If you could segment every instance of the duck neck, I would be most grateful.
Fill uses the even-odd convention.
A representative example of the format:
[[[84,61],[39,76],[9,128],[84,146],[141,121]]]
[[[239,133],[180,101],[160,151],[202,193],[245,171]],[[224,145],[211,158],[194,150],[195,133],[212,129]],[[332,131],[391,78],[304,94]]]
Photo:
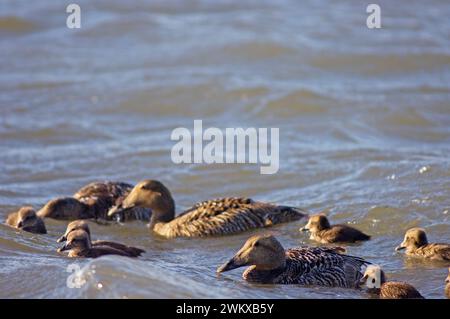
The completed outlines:
[[[152,213],[149,225],[150,229],[154,229],[155,225],[158,224],[164,224],[169,222],[173,220],[175,216],[175,211],[174,206],[168,207],[170,206],[167,206],[163,208],[152,209]]]

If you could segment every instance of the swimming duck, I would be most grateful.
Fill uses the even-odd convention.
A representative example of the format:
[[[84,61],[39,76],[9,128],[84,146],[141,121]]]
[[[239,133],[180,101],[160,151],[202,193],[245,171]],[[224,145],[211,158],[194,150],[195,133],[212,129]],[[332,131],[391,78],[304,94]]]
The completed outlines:
[[[69,250],[68,257],[75,258],[95,258],[100,257],[106,255],[117,255],[129,257],[136,257],[127,252],[123,250],[116,249],[112,247],[108,246],[92,246],[89,235],[85,230],[79,229],[69,233],[66,241],[65,245],[57,250],[59,252]]]
[[[369,263],[362,258],[341,254],[342,248],[338,247],[333,248],[317,247],[302,247],[289,249],[285,251],[283,247],[273,235],[251,236],[234,257],[217,269],[217,273],[221,273],[227,271],[240,267],[249,266],[243,274],[243,279],[250,282],[269,284],[290,284],[311,285],[332,287],[359,288],[359,282],[363,276],[363,267]]]
[[[365,285],[369,288],[368,290],[370,293],[378,295],[381,299],[424,299],[424,297],[417,291],[415,287],[405,282],[387,282],[385,274],[381,267],[374,265],[369,265],[366,269],[363,277],[360,282],[361,286]]]
[[[337,242],[342,243],[352,243],[358,241],[362,241],[369,240],[370,236],[354,228],[347,225],[335,225],[331,226],[326,216],[322,214],[318,214],[310,217],[308,222],[305,226],[300,229],[300,231],[310,231],[311,235],[309,239],[317,241],[324,244]]]
[[[115,249],[124,251],[133,257],[139,256],[146,251],[139,248],[128,246],[120,243],[102,240],[98,240],[91,242],[92,247],[105,246],[111,247]],[[87,222],[83,220],[77,220],[69,223],[66,230],[65,234],[58,238],[57,242],[65,242],[69,234],[74,231],[78,230],[82,230],[86,232],[89,236],[89,240],[91,239],[91,235],[89,226]]]
[[[6,224],[15,228],[25,231],[38,234],[46,234],[47,232],[44,221],[39,217],[36,214],[35,210],[31,207],[23,207],[19,209],[19,211],[9,214],[6,220]]]
[[[144,180],[136,185],[127,197],[123,200],[122,205],[113,207],[107,215],[112,216],[118,212],[137,207],[146,207],[152,210],[149,228],[158,234],[167,238],[182,237],[197,237],[232,234],[252,229],[265,227],[280,223],[297,220],[305,217],[305,212],[301,209],[285,206],[279,206],[272,204],[254,201],[247,198],[224,198],[206,201],[198,203],[175,218],[175,204],[170,192],[161,182],[154,180]]]
[[[86,219],[94,218],[95,219],[108,219],[107,214],[108,210],[114,205],[120,204],[125,197],[132,189],[134,185],[118,182],[94,182],[83,187],[75,193],[73,197],[67,197],[57,198],[50,201],[38,212],[38,216],[42,217],[67,220]],[[120,214],[115,217],[121,221],[136,219],[145,220],[149,220],[149,209],[138,208],[130,210],[127,210],[124,214]]]
[[[415,256],[433,260],[450,261],[450,244],[434,243],[428,243],[427,237],[424,229],[420,228],[410,228],[406,233],[403,242],[394,249],[398,251],[406,248],[406,254],[411,256]]]
[[[446,297],[450,299],[450,266],[449,268],[449,273],[445,281],[446,285],[445,290]]]

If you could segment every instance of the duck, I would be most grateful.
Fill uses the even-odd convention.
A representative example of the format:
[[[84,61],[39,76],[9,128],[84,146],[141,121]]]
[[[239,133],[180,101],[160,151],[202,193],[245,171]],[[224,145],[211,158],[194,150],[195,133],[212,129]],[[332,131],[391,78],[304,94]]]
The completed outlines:
[[[6,220],[6,224],[14,228],[22,230],[28,232],[38,234],[46,234],[47,232],[46,227],[44,222],[41,218],[37,216],[36,212],[33,208],[29,206],[24,206],[26,207],[22,207],[16,212],[9,214]]]
[[[69,251],[68,256],[70,258],[96,258],[107,255],[116,255],[128,257],[137,257],[127,252],[127,251],[116,249],[110,246],[101,246],[99,245],[93,246],[91,242],[89,234],[85,231],[81,229],[72,231],[68,234],[66,242],[62,247],[57,250],[57,252]]]
[[[108,220],[107,211],[114,205],[118,205],[132,189],[133,185],[121,182],[115,182],[108,181],[104,182],[94,182],[87,185],[78,190],[72,197],[61,197],[51,200],[42,207],[37,213],[40,218],[50,218],[64,220],[91,219],[99,219]],[[116,214],[116,220],[123,222],[129,220],[141,220],[148,221],[150,209],[137,208],[136,209],[128,210],[123,214]]]
[[[247,282],[266,284],[297,284],[307,286],[317,286],[351,288],[359,288],[359,283],[363,275],[363,269],[370,263],[361,258],[342,254],[342,247],[301,247],[285,250],[279,241],[271,234],[251,236],[232,258],[217,269],[218,274],[240,267],[249,266],[244,272],[242,276]]]
[[[415,227],[408,230],[405,234],[403,242],[394,249],[397,251],[405,249],[406,255],[423,258],[431,260],[440,261],[450,261],[450,244],[440,243],[429,243],[424,229]]]
[[[97,240],[92,242],[91,243],[92,247],[104,246],[111,247],[115,249],[123,251],[127,253],[133,257],[137,257],[146,252],[145,250],[135,247],[125,245],[120,243],[102,240]],[[88,235],[91,241],[91,234],[90,229],[88,223],[84,220],[76,220],[69,223],[66,230],[64,235],[57,239],[57,242],[61,243],[66,241],[70,233],[77,230],[81,230],[85,231]]]
[[[385,273],[380,266],[376,265],[369,265],[366,269],[363,277],[360,282],[360,286],[366,285],[368,288],[368,292],[374,294],[378,296],[382,299],[425,299],[416,288],[409,284],[405,282],[387,281]]]
[[[372,237],[364,233],[359,230],[354,228],[347,225],[335,225],[331,226],[329,222],[327,217],[323,214],[317,214],[310,217],[308,223],[304,227],[300,228],[300,231],[309,231],[311,234],[310,239],[318,242],[323,244],[336,243],[353,243],[359,241],[367,241]]]
[[[445,281],[446,284],[445,289],[445,293],[446,297],[450,299],[450,266],[448,270],[449,272],[449,273]]]
[[[131,208],[140,207],[150,208],[152,212],[150,222],[148,226],[153,232],[165,238],[186,237],[201,237],[233,234],[252,229],[266,227],[281,223],[298,220],[307,216],[303,209],[286,206],[280,206],[268,203],[254,201],[248,198],[230,197],[204,201],[196,204],[175,218],[175,202],[168,188],[159,181],[155,180],[145,180],[138,183],[123,201],[121,205],[113,207],[108,213],[110,217],[117,213]]]

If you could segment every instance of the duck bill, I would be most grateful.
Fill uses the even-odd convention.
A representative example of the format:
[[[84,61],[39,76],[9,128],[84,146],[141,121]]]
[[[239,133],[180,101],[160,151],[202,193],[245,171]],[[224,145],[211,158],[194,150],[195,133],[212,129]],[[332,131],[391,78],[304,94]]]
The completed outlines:
[[[305,232],[310,230],[305,226],[299,229],[301,232]]]
[[[58,243],[65,242],[67,239],[66,235],[63,235],[57,239],[57,241]]]
[[[368,279],[368,275],[364,275],[360,280],[359,282],[359,286],[361,287],[365,285],[366,285],[367,279]]]
[[[404,242],[403,242],[395,248],[395,251],[400,251],[407,248],[406,247],[406,246]]]
[[[219,267],[216,272],[219,273],[225,272],[228,271],[241,267],[245,266],[246,264],[242,262],[239,258],[235,256],[227,262]]]
[[[58,252],[66,251],[71,249],[69,245],[67,243],[61,247],[57,249],[57,253]]]

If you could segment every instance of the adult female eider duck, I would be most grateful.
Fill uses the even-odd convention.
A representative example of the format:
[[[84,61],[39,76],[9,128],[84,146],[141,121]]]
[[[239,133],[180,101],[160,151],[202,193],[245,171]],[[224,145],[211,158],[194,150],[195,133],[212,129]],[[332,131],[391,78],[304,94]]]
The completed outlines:
[[[36,214],[35,210],[31,207],[23,207],[19,209],[19,211],[9,214],[6,220],[6,224],[17,229],[21,229],[21,230],[33,233],[40,234],[46,234],[47,232],[44,221],[39,217]]]
[[[449,272],[449,273],[445,281],[446,285],[445,289],[445,293],[446,297],[450,299],[450,266],[448,270]]]
[[[132,190],[133,186],[129,184],[120,182],[94,182],[83,187],[74,194],[73,197],[67,197],[59,198],[49,201],[42,209],[38,211],[38,216],[42,217],[67,220],[86,219],[108,219],[107,213],[109,209],[115,205],[119,205],[126,196]],[[150,210],[143,208],[137,208],[125,211],[124,214],[119,214],[115,217],[121,221],[137,219],[140,220],[149,220]]]
[[[89,235],[86,231],[79,229],[72,232],[68,234],[67,239],[65,245],[57,250],[59,252],[69,250],[68,257],[73,258],[95,258],[100,257],[106,255],[117,255],[129,257],[137,257],[123,250],[116,249],[112,247],[108,246],[92,246]]]
[[[121,206],[114,207],[108,214],[112,216],[118,212],[137,207],[146,207],[152,210],[149,228],[158,234],[167,238],[182,237],[197,237],[232,234],[256,228],[260,228],[300,219],[305,216],[305,212],[301,209],[285,206],[279,206],[269,203],[257,202],[247,198],[225,198],[206,201],[198,203],[175,218],[175,204],[170,192],[161,182],[154,180],[144,180],[136,185],[130,193],[123,201]]]
[[[362,241],[369,240],[370,236],[365,234],[357,229],[354,228],[347,225],[335,225],[331,226],[326,216],[322,214],[310,216],[308,223],[299,230],[301,231],[310,231],[311,234],[310,239],[324,244],[331,243],[353,243],[357,241]]]
[[[123,251],[130,255],[134,257],[139,256],[146,251],[139,248],[134,247],[125,245],[120,243],[102,240],[98,240],[91,242],[92,247],[105,246],[111,247],[115,249]],[[77,220],[69,223],[66,230],[65,234],[58,238],[57,242],[65,242],[67,239],[69,234],[74,231],[78,230],[82,230],[86,232],[89,236],[89,240],[91,240],[91,234],[89,226],[87,222],[83,220]]]
[[[250,266],[243,274],[243,279],[250,282],[266,284],[292,284],[309,285],[333,287],[358,288],[360,280],[363,276],[363,268],[369,263],[362,258],[341,254],[342,248],[338,247],[331,248],[319,247],[302,247],[285,250],[276,238],[271,235],[265,235],[263,236],[254,236],[248,239],[242,248],[236,253],[234,257],[217,269],[217,273],[220,273],[244,266]]]
[[[450,261],[450,244],[438,243],[429,243],[424,229],[420,228],[410,228],[406,233],[403,242],[394,249],[398,251],[401,250],[406,249],[406,255],[424,258],[432,260],[443,261]]]
[[[395,281],[387,282],[385,274],[381,267],[374,265],[369,265],[366,269],[363,277],[360,282],[361,286],[365,284],[368,288],[368,292],[374,294],[378,296],[382,299],[424,299],[424,297],[417,291],[415,287],[405,282],[393,282]]]

